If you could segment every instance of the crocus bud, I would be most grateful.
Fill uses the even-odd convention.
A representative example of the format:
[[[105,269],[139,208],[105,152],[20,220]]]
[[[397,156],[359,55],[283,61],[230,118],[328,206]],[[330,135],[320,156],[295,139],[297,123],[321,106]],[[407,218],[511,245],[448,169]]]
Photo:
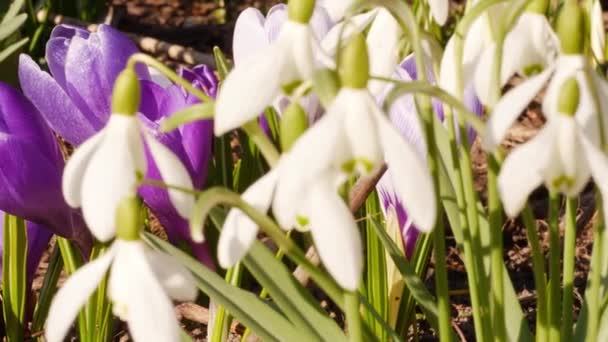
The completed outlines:
[[[288,16],[289,20],[297,22],[304,24],[308,23],[313,14],[315,6],[315,0],[290,0],[288,3]]]
[[[580,92],[578,82],[574,77],[568,79],[563,83],[561,87],[560,94],[558,102],[558,110],[561,114],[570,116],[574,116],[577,110],[579,104]]]
[[[561,42],[561,48],[563,53],[568,54],[580,54],[584,52],[585,32],[585,15],[583,10],[577,3],[576,1],[566,1],[558,16],[556,26],[556,30]]]
[[[366,88],[369,78],[369,58],[365,39],[361,33],[352,36],[350,41],[340,54],[339,76],[341,80],[342,86],[357,89]]]
[[[548,8],[549,2],[548,0],[533,0],[527,5],[526,10],[528,12],[536,13],[541,14],[546,14]]]
[[[140,214],[141,202],[137,197],[133,196],[134,197],[125,197],[119,204],[116,211],[116,231],[118,239],[129,241],[140,240],[140,231],[143,224],[142,219]]]
[[[282,151],[287,152],[295,142],[306,130],[308,126],[308,121],[306,113],[300,105],[296,102],[292,102],[285,110],[282,115],[280,123],[280,140]]]
[[[138,110],[140,102],[140,85],[137,74],[133,68],[127,68],[121,72],[116,79],[114,86],[112,97],[112,113],[131,116],[136,114]]]

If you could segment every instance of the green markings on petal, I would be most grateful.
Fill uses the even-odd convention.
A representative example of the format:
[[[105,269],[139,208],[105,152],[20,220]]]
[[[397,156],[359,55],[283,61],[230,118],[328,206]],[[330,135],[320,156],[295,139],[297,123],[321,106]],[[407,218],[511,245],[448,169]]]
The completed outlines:
[[[309,225],[310,221],[307,217],[301,215],[297,215],[296,218],[296,223],[301,227],[306,227]]]
[[[567,1],[559,13],[556,24],[556,30],[561,43],[562,52],[566,54],[580,54],[584,52],[585,36],[585,15],[583,9],[578,5],[576,1]]]
[[[367,174],[371,172],[375,169],[375,164],[367,158],[361,157],[357,157],[359,158],[355,158],[345,161],[341,166],[341,170],[347,174],[351,174],[355,172],[357,168],[357,166],[361,166],[363,173]]]
[[[558,109],[559,113],[570,116],[574,116],[577,110],[579,104],[580,92],[578,81],[574,78],[569,78],[562,84],[559,96],[558,103]]]
[[[353,35],[353,36],[348,44],[342,51],[340,55],[339,74],[342,85],[349,88],[360,89],[367,88],[369,77],[369,59],[367,45],[364,36],[360,33]]]
[[[289,20],[304,24],[308,23],[313,14],[315,6],[315,0],[290,0],[288,3],[288,16]]]
[[[551,184],[554,189],[558,189],[565,188],[567,189],[572,187],[575,183],[575,179],[566,175],[561,175],[551,181]]]
[[[137,74],[133,68],[125,68],[118,76],[115,82],[112,97],[112,113],[130,116],[136,115],[139,107],[141,94],[140,85]]]
[[[292,102],[285,110],[281,118],[280,125],[280,142],[282,151],[285,152],[289,151],[298,138],[305,132],[308,127],[308,118],[303,108],[296,102]]]
[[[523,68],[523,72],[526,77],[530,77],[540,73],[542,72],[544,68],[543,65],[539,64],[531,64],[529,65],[528,65]]]
[[[141,202],[138,198],[133,196],[134,197],[127,197],[121,200],[116,211],[116,225],[117,237],[122,240],[131,241],[135,241],[140,239],[140,233],[143,222],[140,211],[141,206]]]

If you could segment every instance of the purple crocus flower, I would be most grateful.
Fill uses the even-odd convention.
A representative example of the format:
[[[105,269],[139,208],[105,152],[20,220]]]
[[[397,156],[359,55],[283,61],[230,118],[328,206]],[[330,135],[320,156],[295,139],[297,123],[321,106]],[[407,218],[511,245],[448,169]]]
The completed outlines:
[[[393,174],[389,168],[378,183],[377,188],[382,209],[385,217],[394,216],[401,230],[402,240],[405,253],[408,258],[412,256],[419,233],[409,218],[400,198],[394,189],[392,178],[400,175]],[[392,105],[389,112],[390,119],[405,139],[416,147],[421,156],[426,157],[426,147],[416,109],[413,95],[407,94],[396,100]],[[395,71],[394,78],[401,81],[408,81],[417,79],[417,71],[414,56],[408,56]],[[483,109],[474,92],[473,83],[465,88],[464,105],[474,113],[481,115]],[[443,106],[440,101],[433,99],[432,103],[434,111],[440,120],[444,120]],[[392,88],[389,86],[379,97],[379,102],[383,102],[385,97]],[[427,77],[430,83],[435,83],[435,75],[429,70]],[[475,137],[475,131],[469,127],[469,136],[471,143]]]
[[[69,207],[64,201],[61,190],[61,180],[64,163],[59,147],[52,133],[34,106],[19,92],[6,84],[0,83],[0,189],[0,210],[47,227],[56,234],[74,240],[85,250],[90,246],[91,239],[79,212]]]
[[[112,88],[117,75],[123,70],[130,56],[138,51],[134,43],[121,33],[106,25],[100,25],[94,34],[82,29],[61,25],[53,30],[46,49],[46,55],[52,76],[45,72],[28,56],[22,55],[20,59],[19,74],[21,85],[26,95],[38,109],[51,128],[72,145],[77,146],[102,128],[110,117]],[[205,121],[188,124],[173,132],[162,134],[158,129],[160,120],[167,116],[196,102],[194,97],[156,73],[152,75],[144,65],[138,65],[137,70],[141,83],[141,99],[139,118],[155,137],[174,152],[188,168],[196,188],[202,188],[207,174],[207,163],[211,155],[212,121]],[[162,224],[172,242],[189,241],[187,221],[179,216],[169,201],[167,190],[145,186],[140,193],[144,200]],[[199,66],[191,70],[183,69],[180,75],[213,97],[217,91],[217,78],[207,66]],[[152,179],[160,179],[159,172],[148,152],[148,167],[146,177]],[[193,250],[200,260],[208,261],[206,246],[193,244]]]
[[[179,110],[198,102],[197,98],[187,92],[181,87],[177,85],[171,85],[165,88],[150,82],[143,81],[144,87],[149,87],[155,95],[157,108],[145,114],[146,118],[142,120],[148,127],[157,140],[169,147],[180,159],[189,172],[195,188],[199,190],[203,188],[207,176],[208,164],[212,152],[213,124],[211,120],[198,121],[181,126],[178,130],[168,133],[161,134],[158,130],[159,122],[169,115]],[[198,259],[211,267],[213,263],[206,243],[196,243],[191,239],[188,221],[181,217],[170,203],[167,191],[154,186],[144,186],[140,188],[140,193],[145,202],[166,229],[172,243],[187,242]],[[217,92],[218,80],[209,66],[202,65],[191,69],[180,69],[180,76],[192,82],[194,86],[206,92],[209,96],[214,97]],[[160,180],[160,174],[155,164],[150,163],[145,178]],[[153,160],[147,150],[148,160]]]

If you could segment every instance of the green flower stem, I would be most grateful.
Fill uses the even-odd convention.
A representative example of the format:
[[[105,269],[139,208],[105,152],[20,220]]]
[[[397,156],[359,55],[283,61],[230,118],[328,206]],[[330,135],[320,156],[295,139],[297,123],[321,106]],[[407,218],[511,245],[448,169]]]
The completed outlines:
[[[456,139],[454,118],[452,108],[446,106],[445,111],[445,116],[450,146],[450,155],[453,165],[454,183],[460,223],[463,231],[463,238],[464,260],[467,271],[466,273],[469,284],[480,284],[479,275],[482,270],[478,260],[474,259],[475,251],[472,242],[471,233],[468,228],[468,221],[466,213],[466,206],[465,194],[459,156],[459,152],[460,148]],[[469,286],[474,320],[476,340],[483,341],[485,334],[485,327],[481,309],[482,307],[480,291],[480,287],[476,286]]]
[[[491,232],[491,270],[492,304],[492,317],[494,324],[493,328],[494,336],[494,340],[498,342],[506,340],[505,313],[504,290],[504,277],[503,270],[504,266],[503,255],[502,222],[503,224],[502,208],[499,196],[497,182],[497,176],[499,169],[498,162],[494,155],[490,155],[488,161],[488,199],[489,221]]]
[[[538,231],[533,213],[530,207],[526,206],[522,213],[522,218],[526,231],[532,254],[532,261],[534,280],[536,291],[537,302],[536,327],[536,341],[541,342],[547,341],[548,333],[547,300],[546,284],[545,261],[540,244]]]
[[[45,274],[42,287],[40,291],[39,299],[36,305],[32,322],[32,329],[31,327],[32,334],[36,334],[42,330],[49,310],[52,299],[57,290],[57,285],[63,266],[63,262],[57,243],[53,248],[48,264],[47,272]],[[38,341],[42,340],[40,337]]]
[[[363,336],[363,330],[360,309],[359,295],[357,291],[344,291],[344,297],[345,309],[349,339],[352,342],[362,342],[365,340]]]
[[[549,329],[549,341],[559,341],[560,333],[561,294],[560,293],[561,289],[560,276],[561,271],[560,266],[561,248],[559,234],[559,212],[560,198],[557,193],[550,191],[549,201],[548,224],[550,242],[549,257],[549,294],[548,309],[550,326]]]
[[[139,62],[149,66],[153,67],[163,74],[172,81],[181,86],[189,92],[201,100],[201,102],[213,102],[213,99],[206,94],[202,91],[193,86],[190,82],[182,78],[176,73],[168,67],[153,57],[142,53],[137,53],[132,55],[129,59],[127,64],[127,68],[134,68],[135,64]]]
[[[24,220],[13,215],[5,214],[3,236],[4,248],[2,252],[2,305],[6,330],[6,337],[8,342],[16,342],[24,340],[25,316],[25,311],[27,294],[26,287],[27,280],[26,276],[27,262],[27,233]]]
[[[572,340],[573,328],[573,315],[572,311],[573,305],[574,287],[573,287],[575,263],[576,233],[576,216],[577,200],[569,198],[566,203],[566,222],[564,248],[563,273],[563,289],[562,312],[561,341],[568,341]]]
[[[259,149],[266,160],[272,167],[276,166],[280,157],[280,154],[275,146],[258,124],[257,120],[253,120],[243,125],[242,129],[246,132],[249,137],[256,145]]]
[[[218,306],[216,316],[213,327],[213,335],[211,338],[211,342],[220,342],[228,340],[228,329],[232,320],[229,314],[223,306]],[[227,282],[234,286],[240,286],[241,281],[242,277],[242,263],[237,263],[236,265],[228,269],[225,278]]]
[[[597,190],[596,201],[596,208],[598,208],[597,220],[594,226],[594,237],[593,252],[591,262],[588,296],[588,305],[589,311],[586,330],[586,334],[587,341],[597,341],[597,336],[599,328],[599,324],[601,315],[601,300],[602,264],[603,252],[602,248],[604,243],[605,236],[605,227],[603,205],[603,200]]]

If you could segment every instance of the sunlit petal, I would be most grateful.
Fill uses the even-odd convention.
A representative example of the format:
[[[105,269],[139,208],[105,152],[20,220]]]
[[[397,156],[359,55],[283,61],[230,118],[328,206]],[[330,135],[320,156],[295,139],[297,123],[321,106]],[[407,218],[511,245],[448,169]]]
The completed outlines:
[[[190,271],[181,264],[173,257],[153,250],[150,250],[145,253],[149,264],[152,268],[157,278],[170,298],[179,301],[193,301],[197,298],[198,290],[195,281]]]
[[[92,156],[99,144],[103,139],[105,131],[102,129],[77,148],[73,154],[68,160],[64,170],[62,182],[62,190],[66,203],[72,207],[80,207],[81,203],[81,191],[82,181],[89,162]]]
[[[386,9],[381,8],[378,13],[371,26],[366,38],[369,54],[370,74],[374,76],[386,77],[390,77],[393,73],[399,61],[399,43],[402,35],[402,31],[400,25]],[[385,86],[384,82],[376,80],[370,80],[369,84],[369,88],[372,93],[376,94],[382,90]]]
[[[237,18],[234,29],[233,40],[233,57],[236,65],[243,63],[250,57],[254,55],[269,44],[264,25],[265,20],[263,15],[257,8],[249,7],[242,11]]]
[[[440,25],[444,25],[447,20],[449,9],[449,0],[428,0],[429,6],[432,14],[436,22]]]

